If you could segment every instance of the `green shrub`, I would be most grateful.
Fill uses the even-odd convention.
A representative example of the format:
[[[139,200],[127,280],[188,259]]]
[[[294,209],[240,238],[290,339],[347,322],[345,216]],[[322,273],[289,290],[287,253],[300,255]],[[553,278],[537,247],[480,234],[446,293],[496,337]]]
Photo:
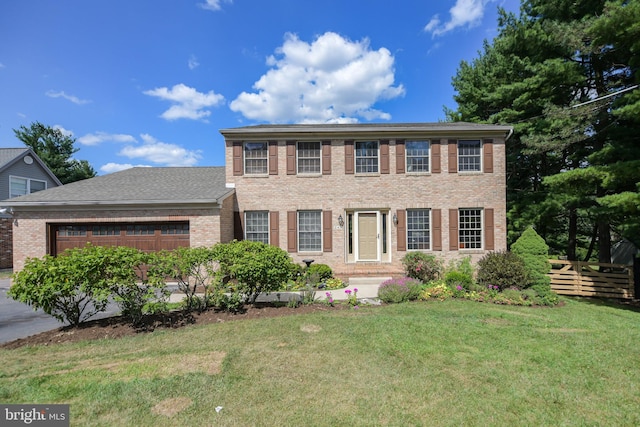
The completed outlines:
[[[280,289],[290,278],[292,273],[296,268],[288,253],[278,247],[258,242],[244,240],[216,244],[212,249],[214,259],[219,262],[218,280],[224,283],[230,280],[235,281],[239,293],[245,296],[245,303],[255,303],[256,299],[260,293],[268,293]]]
[[[401,259],[407,276],[418,280],[424,283],[436,280],[441,276],[443,268],[442,262],[438,260],[435,256],[423,253],[424,252],[409,252]]]
[[[314,276],[318,280],[314,283],[326,282],[325,281],[332,278],[333,274],[332,269],[328,265],[324,264],[312,264],[307,268],[305,270],[305,274],[309,276]]]
[[[520,257],[510,252],[504,251],[498,252],[491,252],[485,255],[477,264],[478,271],[477,276],[477,282],[484,287],[493,286],[498,286],[498,290],[502,290],[513,287],[520,289],[524,287],[528,282],[528,278],[524,263]]]
[[[471,290],[474,282],[472,276],[469,275],[460,271],[450,271],[445,273],[444,280],[445,282],[450,288],[455,289],[459,286],[466,290]]]
[[[346,286],[344,282],[341,279],[337,278],[331,278],[325,281],[326,289],[330,290],[343,288]]]
[[[551,306],[558,305],[559,301],[558,295],[551,289],[550,285],[533,285],[532,287],[530,288],[536,292],[536,296],[533,301],[535,305]]]
[[[206,309],[208,297],[212,290],[211,286],[218,276],[219,264],[214,258],[213,249],[201,247],[197,248],[183,247],[170,251],[161,251],[155,255],[154,263],[151,269],[155,277],[169,277],[177,282],[179,290],[185,294],[184,305],[185,310],[190,311],[196,309],[201,311]],[[198,290],[204,293],[205,297],[201,299],[195,295]]]
[[[135,275],[130,265],[110,256],[115,249],[89,245],[82,248],[67,249],[60,256],[54,257],[46,255],[42,258],[32,258],[27,260],[23,269],[13,275],[13,284],[8,293],[12,299],[26,303],[35,309],[39,309],[61,321],[76,326],[106,309],[113,285],[122,282],[130,282]]]
[[[532,228],[527,228],[512,246],[511,251],[520,257],[523,261],[530,280],[529,286],[540,285],[550,285],[550,279],[548,275],[551,268],[548,258],[549,258],[548,251],[549,248],[542,237]]]
[[[385,281],[379,286],[378,293],[379,299],[386,303],[399,303],[418,299],[422,290],[422,285],[418,280],[407,277],[397,279],[392,279]]]

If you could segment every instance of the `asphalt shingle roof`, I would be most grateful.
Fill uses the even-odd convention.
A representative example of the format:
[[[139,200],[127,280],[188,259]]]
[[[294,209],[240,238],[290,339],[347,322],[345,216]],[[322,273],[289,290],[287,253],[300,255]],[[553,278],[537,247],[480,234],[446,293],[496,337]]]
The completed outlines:
[[[4,148],[0,149],[0,170],[6,165],[15,159],[22,154],[28,151],[30,149],[26,148]]]
[[[47,205],[52,206],[75,205],[151,204],[174,203],[216,203],[234,190],[226,187],[225,167],[137,167],[68,184],[5,201],[13,206],[30,206]]]

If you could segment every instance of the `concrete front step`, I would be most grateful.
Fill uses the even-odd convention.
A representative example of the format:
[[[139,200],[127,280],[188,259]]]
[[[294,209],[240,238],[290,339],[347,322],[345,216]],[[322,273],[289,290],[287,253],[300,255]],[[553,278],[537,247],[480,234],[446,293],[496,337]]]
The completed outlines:
[[[349,277],[347,281],[350,287],[355,287],[367,285],[375,285],[379,286],[383,282],[392,278],[390,275],[385,277]]]

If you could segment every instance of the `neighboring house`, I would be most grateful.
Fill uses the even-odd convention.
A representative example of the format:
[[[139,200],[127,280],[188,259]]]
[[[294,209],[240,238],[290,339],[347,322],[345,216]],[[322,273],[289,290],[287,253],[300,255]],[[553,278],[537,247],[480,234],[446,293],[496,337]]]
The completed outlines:
[[[0,201],[44,190],[62,185],[60,181],[33,151],[29,147],[21,148],[0,148]],[[13,246],[12,242],[13,222],[13,217],[10,212],[6,210],[0,213],[0,268],[11,268],[13,264]]]
[[[386,275],[402,274],[401,258],[409,251],[423,251],[448,261],[471,255],[474,262],[489,251],[506,249],[506,198],[505,143],[512,131],[512,127],[463,123],[410,124],[280,125],[262,125],[221,130],[226,146],[226,167],[194,168],[136,168],[71,184],[12,200],[10,205],[18,222],[14,236],[14,263],[19,270],[26,258],[58,253],[68,247],[81,246],[87,243],[129,245],[146,250],[169,249],[179,246],[208,246],[236,238],[262,241],[286,249],[297,263],[306,260],[328,264],[339,276]]]
[[[235,237],[262,241],[286,249],[298,263],[306,259],[330,265],[338,275],[351,276],[402,273],[401,259],[409,251],[424,251],[447,261],[467,256],[476,261],[489,251],[506,249],[506,207],[505,142],[512,132],[512,127],[463,123],[418,123],[414,124],[264,125],[220,130],[226,141],[227,182],[235,187],[237,200],[235,227]]]

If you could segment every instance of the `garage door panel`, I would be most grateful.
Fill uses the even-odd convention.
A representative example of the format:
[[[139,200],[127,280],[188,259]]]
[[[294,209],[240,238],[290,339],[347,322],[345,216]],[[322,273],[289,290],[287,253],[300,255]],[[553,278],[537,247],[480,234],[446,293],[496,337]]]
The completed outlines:
[[[52,224],[51,226],[54,231],[51,236],[54,240],[50,246],[56,255],[70,248],[83,247],[88,243],[98,246],[123,246],[132,247],[145,252],[153,252],[165,249],[172,250],[181,247],[189,247],[190,243],[189,228],[188,222],[180,221],[181,222],[108,224]]]

